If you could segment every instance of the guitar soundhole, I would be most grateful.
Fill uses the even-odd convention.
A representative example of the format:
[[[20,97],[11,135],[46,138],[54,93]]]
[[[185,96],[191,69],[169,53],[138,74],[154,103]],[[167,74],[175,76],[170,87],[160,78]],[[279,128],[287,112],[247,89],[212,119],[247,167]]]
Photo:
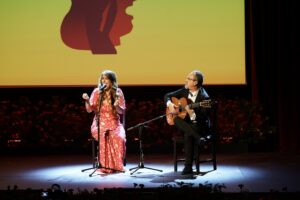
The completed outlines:
[[[181,112],[183,111],[182,106],[179,106],[178,108],[180,113]]]

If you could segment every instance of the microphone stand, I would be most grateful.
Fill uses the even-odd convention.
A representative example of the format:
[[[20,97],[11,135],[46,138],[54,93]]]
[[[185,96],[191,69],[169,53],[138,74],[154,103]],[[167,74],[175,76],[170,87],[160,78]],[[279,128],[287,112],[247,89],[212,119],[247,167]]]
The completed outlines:
[[[135,128],[138,128],[139,138],[139,154],[140,152],[139,158],[139,162],[138,166],[130,169],[128,170],[135,170],[129,174],[131,175],[137,171],[138,170],[143,168],[153,170],[155,170],[160,172],[164,171],[162,170],[146,167],[144,165],[144,157],[142,145],[142,129],[146,127],[145,124],[147,124],[153,121],[157,120],[167,115],[165,114],[163,115],[162,115],[152,119],[136,125],[127,129],[127,131],[129,131]]]
[[[97,120],[97,133],[98,143],[97,152],[96,163],[93,163],[93,167],[91,168],[85,169],[81,171],[83,172],[90,169],[94,169],[94,170],[90,175],[89,173],[90,178],[97,170],[103,168],[101,169],[106,169],[111,170],[117,172],[124,172],[124,171],[111,168],[104,167],[101,165],[100,158],[100,111],[102,104],[102,93],[101,95],[99,94],[100,95],[99,100],[99,109],[97,113],[96,112]],[[101,91],[107,86],[103,86],[105,87],[99,88],[100,92]],[[93,158],[94,156],[94,145],[92,145],[93,147]]]

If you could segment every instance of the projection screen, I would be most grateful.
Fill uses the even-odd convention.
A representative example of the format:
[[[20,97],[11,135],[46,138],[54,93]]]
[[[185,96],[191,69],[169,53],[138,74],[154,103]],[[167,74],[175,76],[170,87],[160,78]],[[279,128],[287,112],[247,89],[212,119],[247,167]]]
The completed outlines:
[[[202,71],[205,77],[205,84],[217,85],[236,84],[246,84],[245,55],[245,39],[244,0],[188,0],[184,1],[170,0],[111,0],[107,2],[99,0],[0,0],[0,17],[1,23],[0,36],[0,68],[0,87],[47,86],[86,86],[95,85],[100,74],[105,68],[116,72],[120,85],[175,85],[182,84],[187,74],[196,68]]]

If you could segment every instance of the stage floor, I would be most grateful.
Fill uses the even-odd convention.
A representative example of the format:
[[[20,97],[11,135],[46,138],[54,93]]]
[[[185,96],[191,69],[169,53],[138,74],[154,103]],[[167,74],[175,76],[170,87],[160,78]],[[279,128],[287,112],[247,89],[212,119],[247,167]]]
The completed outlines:
[[[136,171],[131,169],[138,166],[139,162],[139,155],[127,155],[127,163],[125,173],[105,174],[100,174],[92,169],[82,172],[82,170],[92,167],[91,159],[89,155],[54,155],[34,156],[30,155],[14,156],[1,156],[0,167],[0,190],[6,190],[9,185],[12,189],[16,184],[19,189],[45,189],[49,188],[54,184],[59,184],[61,189],[88,190],[110,188],[127,188],[142,187],[149,188],[166,186],[179,187],[183,184],[197,187],[201,184],[205,185],[210,184],[214,185],[216,184],[223,185],[227,188],[222,189],[223,192],[241,192],[240,184],[243,185],[242,190],[252,192],[269,192],[272,190],[294,192],[300,192],[300,155],[285,155],[277,153],[243,153],[241,154],[219,154],[217,157],[217,170],[213,171],[211,164],[204,164],[200,166],[201,175],[181,175],[182,165],[179,166],[179,172],[174,172],[172,158],[172,154],[154,155],[144,155],[144,168],[141,168]],[[162,172],[147,168],[162,170]]]

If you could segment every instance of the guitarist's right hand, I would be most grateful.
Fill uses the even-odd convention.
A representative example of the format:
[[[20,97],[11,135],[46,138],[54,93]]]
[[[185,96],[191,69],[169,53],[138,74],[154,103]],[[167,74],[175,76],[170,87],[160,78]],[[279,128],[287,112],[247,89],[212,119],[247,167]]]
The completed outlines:
[[[167,103],[167,106],[169,110],[169,112],[173,114],[177,112],[176,110],[177,106],[170,101]]]

